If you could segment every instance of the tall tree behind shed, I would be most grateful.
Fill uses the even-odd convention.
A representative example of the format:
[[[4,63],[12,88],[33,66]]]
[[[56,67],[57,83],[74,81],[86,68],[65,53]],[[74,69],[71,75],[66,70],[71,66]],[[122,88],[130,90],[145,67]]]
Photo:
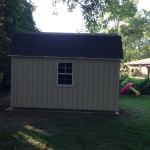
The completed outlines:
[[[10,87],[10,60],[9,56],[8,56],[11,43],[11,39],[14,32],[25,31],[30,31],[37,32],[39,31],[34,22],[32,14],[35,9],[35,7],[31,1],[23,0],[0,0],[0,73],[3,74],[3,78],[2,79],[4,87]]]

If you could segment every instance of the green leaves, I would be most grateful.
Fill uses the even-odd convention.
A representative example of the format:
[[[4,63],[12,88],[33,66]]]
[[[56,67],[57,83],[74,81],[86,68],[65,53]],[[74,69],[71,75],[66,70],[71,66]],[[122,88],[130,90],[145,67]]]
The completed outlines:
[[[93,34],[96,33],[113,33],[118,34],[122,36],[123,47],[124,53],[124,62],[143,58],[150,57],[150,45],[149,47],[150,41],[150,11],[143,10],[139,12],[138,12],[137,8],[138,0],[53,0],[54,3],[55,1],[55,7],[58,2],[62,2],[67,4],[69,12],[70,11],[71,12],[75,9],[77,5],[80,5],[85,27],[88,29],[88,32]]]
[[[38,30],[35,25],[35,23],[32,16],[32,12],[35,10],[35,6],[31,3],[31,1],[28,2],[27,0],[0,0],[0,41],[0,72],[1,72],[5,75],[10,77],[10,59],[8,56],[9,48],[10,50],[11,39],[14,32],[23,31],[38,31]]]
[[[100,17],[99,24],[99,32],[105,33],[118,34],[122,36],[123,49],[124,53],[124,58],[123,62],[128,62],[134,60],[141,59],[145,58],[150,57],[150,45],[149,47],[150,41],[149,43],[150,37],[150,12],[145,10],[141,10],[140,12],[137,12],[136,3],[133,3],[129,1],[125,3],[119,8],[114,10],[112,9],[107,9],[107,12],[105,12],[105,15]],[[134,8],[133,11],[130,11],[130,8]],[[126,7],[126,11],[125,9]]]
[[[136,5],[138,0],[53,0],[53,4],[54,4],[56,8],[56,4],[60,2],[65,3],[67,4],[68,8],[68,9],[71,13],[76,7],[78,4],[81,8],[81,11],[85,22],[85,26],[89,31],[91,33],[97,33],[100,27],[100,23],[102,26],[106,26],[106,20],[103,21],[105,22],[101,22],[99,23],[100,18],[103,18],[107,16],[107,24],[113,20],[115,18],[117,21],[120,20],[126,19],[128,17],[133,17],[137,10],[137,9]]]

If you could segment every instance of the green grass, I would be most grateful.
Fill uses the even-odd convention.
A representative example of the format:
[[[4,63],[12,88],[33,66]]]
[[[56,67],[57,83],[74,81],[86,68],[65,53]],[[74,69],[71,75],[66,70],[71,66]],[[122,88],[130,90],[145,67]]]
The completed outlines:
[[[51,119],[39,121],[38,122],[32,121],[20,121],[12,120],[0,122],[0,149],[8,149],[31,150],[35,150],[39,149],[44,150],[90,150],[150,150],[150,96],[131,96],[120,96],[120,108],[124,109],[133,116],[130,117],[114,118],[84,119],[85,120],[77,119]]]

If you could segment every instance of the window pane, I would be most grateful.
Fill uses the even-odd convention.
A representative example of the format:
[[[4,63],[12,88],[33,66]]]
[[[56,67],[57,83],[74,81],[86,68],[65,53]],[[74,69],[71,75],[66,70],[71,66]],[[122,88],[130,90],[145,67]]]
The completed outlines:
[[[72,85],[72,80],[65,80],[65,84],[68,85]]]
[[[66,75],[66,80],[72,80],[72,75]]]
[[[58,76],[58,80],[65,80],[67,78],[65,76],[67,75],[59,74]]]
[[[72,69],[66,69],[66,73],[72,73]]]
[[[61,68],[65,68],[65,63],[58,63],[58,65],[59,69],[61,66]]]
[[[66,63],[66,68],[72,68],[72,63]]]
[[[65,84],[65,80],[58,79],[58,84]]]
[[[65,73],[65,68],[58,68],[58,73]]]

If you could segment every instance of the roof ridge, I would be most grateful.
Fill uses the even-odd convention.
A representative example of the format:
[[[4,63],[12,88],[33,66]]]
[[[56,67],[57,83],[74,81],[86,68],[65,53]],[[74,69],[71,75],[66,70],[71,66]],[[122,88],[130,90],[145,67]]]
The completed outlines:
[[[83,36],[81,35],[92,36],[119,36],[121,35],[115,34],[107,34],[99,33],[95,34],[85,33],[70,33],[56,32],[16,32],[13,34],[30,34],[45,35],[79,35]]]

